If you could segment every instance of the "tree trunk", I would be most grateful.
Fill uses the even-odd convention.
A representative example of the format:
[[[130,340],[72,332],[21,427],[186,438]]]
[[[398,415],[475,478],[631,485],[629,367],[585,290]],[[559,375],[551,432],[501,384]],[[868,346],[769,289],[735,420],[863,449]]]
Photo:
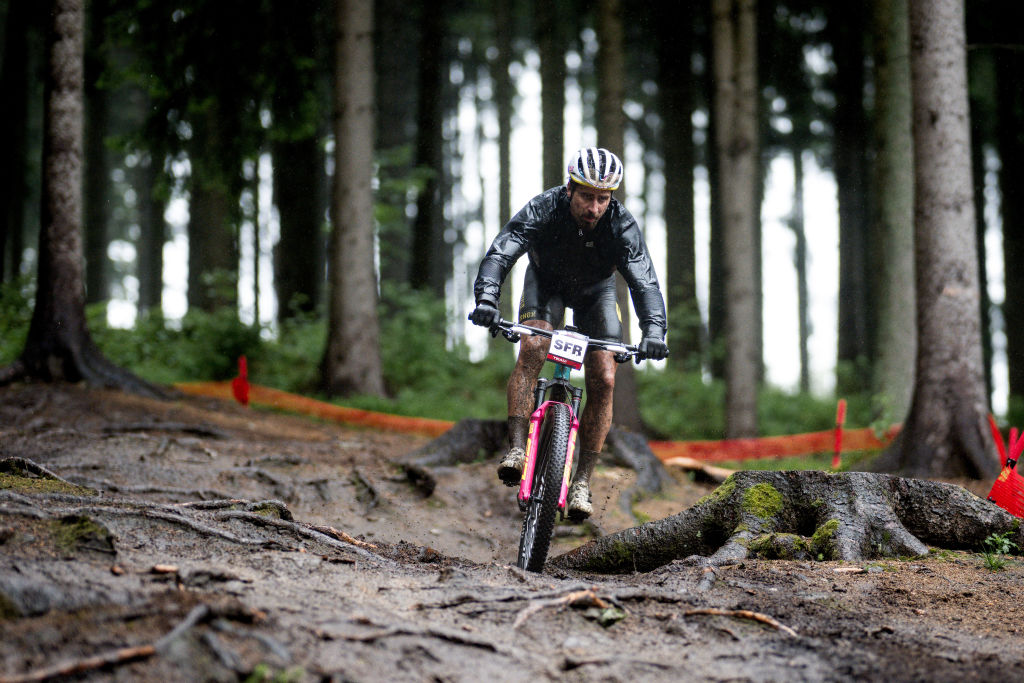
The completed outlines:
[[[1006,50],[996,60],[996,138],[1000,163],[999,182],[1003,238],[1005,293],[1002,308],[1006,338],[1010,397],[1015,416],[1019,416],[1024,394],[1024,200],[1020,196],[1021,184],[1024,180],[1024,135],[1021,131],[1021,122],[1024,115],[1024,98],[1020,86],[1020,69],[1024,64],[1019,52]]]
[[[293,317],[298,312],[314,312],[321,300],[324,280],[325,240],[323,231],[324,201],[321,193],[324,163],[324,153],[314,130],[308,136],[300,139],[277,140],[272,143],[274,200],[279,213],[280,237],[274,249],[274,281],[278,304],[277,318],[282,322]]]
[[[270,133],[273,164],[273,194],[279,217],[280,235],[274,250],[274,285],[278,303],[277,318],[281,323],[297,314],[316,312],[323,298],[325,274],[324,193],[324,154],[320,121],[322,109],[316,96],[319,72],[306,64],[321,61],[316,24],[326,13],[317,11],[299,12],[282,3],[271,4],[272,31],[289,58],[281,66],[271,103],[273,127]]]
[[[95,304],[110,299],[109,283],[111,270],[108,258],[110,202],[110,164],[106,146],[108,131],[109,94],[98,86],[105,67],[102,42],[104,38],[103,24],[107,13],[106,2],[102,0],[91,0],[88,5],[84,75],[85,79],[84,204],[85,257],[86,273],[86,304]]]
[[[430,173],[417,199],[417,210],[413,225],[413,234],[410,283],[414,289],[430,291],[443,298],[446,275],[443,265],[447,260],[443,255],[444,242],[440,217],[443,136],[442,127],[442,95],[444,63],[442,47],[444,39],[444,20],[447,10],[446,2],[438,1],[430,10],[425,12],[421,26],[420,56],[418,74],[416,165]]]
[[[377,315],[377,285],[374,267],[373,176],[373,78],[374,70],[372,40],[373,4],[371,0],[340,0],[337,7],[336,24],[337,30],[335,64],[335,164],[332,209],[333,226],[330,249],[330,307],[328,337],[323,366],[325,390],[332,396],[358,394],[381,396],[385,394],[380,356],[379,326]]]
[[[565,83],[567,72],[565,63],[564,20],[561,15],[560,4],[546,0],[534,0],[534,11],[536,22],[536,40],[540,54],[542,145],[542,167],[543,187],[547,189],[566,182],[565,141],[564,136]]]
[[[876,358],[873,369],[873,394],[879,402],[875,413],[890,423],[899,421],[908,413],[913,386],[916,346],[914,272],[913,218],[913,153],[912,149],[909,50],[906,0],[875,0],[873,4],[872,31],[874,38],[874,75],[876,96],[874,128],[874,186],[885,191],[872,193],[874,248],[872,252],[878,290],[874,349]]]
[[[408,201],[408,177],[412,170],[412,152],[415,136],[415,129],[418,52],[409,48],[420,43],[421,12],[432,11],[430,7],[398,0],[375,0],[375,47],[377,112],[376,129],[377,143],[375,149],[382,162],[380,167],[381,185],[377,192],[379,204],[390,209],[385,217],[380,219],[378,227],[379,239],[380,278],[382,283],[405,284],[410,278],[412,235],[405,208]],[[404,182],[386,182],[392,178],[400,179]]]
[[[1024,541],[1024,531],[1015,516],[955,485],[859,472],[834,474],[817,471],[770,472],[742,471],[732,475],[722,485],[691,508],[676,515],[599,538],[551,560],[556,567],[589,572],[621,573],[651,570],[679,559],[696,564],[723,565],[750,558],[857,561],[867,559],[927,556],[928,544],[944,548],[974,550],[990,533],[1006,533],[1019,547]]]
[[[599,87],[597,109],[599,145],[624,158],[624,130],[625,124],[623,111],[625,72],[622,31],[622,13],[620,0],[600,0],[597,7],[597,33],[599,48],[597,59],[597,71]],[[613,419],[615,424],[637,432],[644,432],[644,427],[638,405],[635,371],[629,363],[619,365],[616,375],[613,400]],[[630,302],[628,290],[623,279],[617,276],[617,296],[623,330],[623,340],[628,343],[631,329]],[[618,200],[624,203],[626,187],[624,182],[618,189]]]
[[[237,231],[240,207],[239,202],[240,160],[235,158],[228,140],[232,134],[223,102],[215,101],[196,117],[189,157],[191,165],[189,215],[187,230],[189,245],[188,268],[188,306],[210,312],[224,306],[235,306],[237,301],[238,251]]]
[[[497,58],[494,65],[494,97],[497,110],[498,124],[498,219],[499,229],[511,219],[511,151],[512,119],[515,91],[509,71],[512,59],[512,44],[513,20],[510,3],[506,0],[495,0],[494,5],[496,28]],[[501,317],[507,320],[515,319],[513,300],[510,287],[507,295],[499,300],[498,305]],[[503,341],[500,337],[492,337],[491,350],[505,352]]]
[[[134,187],[138,198],[137,205],[140,231],[136,269],[139,285],[139,295],[138,306],[141,311],[160,311],[162,304],[163,277],[163,250],[166,234],[166,225],[164,217],[165,206],[156,187],[163,175],[163,157],[161,152],[154,150],[136,166]]]
[[[694,153],[692,120],[695,83],[692,72],[692,30],[688,24],[679,25],[675,19],[680,9],[679,2],[663,1],[657,3],[655,16],[659,83],[658,109],[662,120],[662,148],[666,186],[664,213],[666,228],[666,283],[674,362],[689,370],[700,370],[704,330],[697,299],[694,197]],[[692,11],[694,3],[686,3]]]
[[[5,151],[0,157],[0,216],[0,282],[11,281],[17,277],[20,263],[21,239],[24,230],[27,152],[27,124],[30,95],[28,74],[30,62],[28,37],[32,15],[35,10],[26,2],[8,3],[5,25],[4,54],[0,76],[0,89],[4,94],[4,105],[0,107],[0,127],[7,141],[4,145]]]
[[[751,437],[757,434],[757,400],[760,363],[758,347],[756,343],[759,324],[756,238],[759,222],[756,202],[757,158],[756,0],[713,0],[714,25],[713,32],[715,80],[716,143],[719,165],[718,185],[721,191],[721,211],[725,265],[726,334],[727,346],[726,369],[726,437],[731,438]]]
[[[900,435],[874,466],[878,471],[896,471],[909,476],[988,478],[997,476],[1001,467],[990,444],[981,347],[977,254],[969,140],[963,4],[960,0],[910,1],[910,18],[915,184],[915,250],[918,344],[913,403]]]
[[[862,392],[870,386],[867,370],[872,357],[869,328],[871,324],[866,211],[868,191],[866,157],[869,135],[864,109],[864,53],[863,8],[854,3],[831,3],[829,7],[827,36],[833,47],[833,58],[836,64],[833,162],[839,206],[839,278],[838,349],[839,373],[837,387],[838,392]]]
[[[794,257],[797,282],[798,338],[800,363],[799,388],[801,392],[806,394],[811,392],[810,379],[809,340],[810,335],[808,282],[807,273],[807,241],[804,216],[804,198],[803,187],[804,179],[803,150],[795,143],[791,148],[791,154],[794,170],[794,191],[792,215],[789,224],[795,235],[795,250]]]
[[[46,74],[43,149],[43,187],[36,298],[28,335],[21,357],[12,365],[0,370],[0,385],[24,378],[52,381],[85,381],[99,386],[120,388],[151,396],[166,396],[167,392],[143,381],[109,362],[95,346],[86,326],[82,234],[83,58],[84,18],[84,0],[53,0],[50,6],[51,25],[47,40],[48,70]]]

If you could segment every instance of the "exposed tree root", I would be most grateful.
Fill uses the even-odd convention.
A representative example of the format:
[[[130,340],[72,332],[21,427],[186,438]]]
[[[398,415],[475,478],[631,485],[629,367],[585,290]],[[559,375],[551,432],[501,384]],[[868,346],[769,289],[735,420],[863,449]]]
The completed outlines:
[[[574,591],[561,597],[533,602],[518,614],[513,624],[513,630],[517,629],[533,614],[547,607],[562,607],[566,606],[579,607],[596,607],[603,609],[610,607],[609,603],[597,596],[593,589],[583,589],[585,590]]]
[[[0,683],[30,683],[83,674],[103,668],[107,668],[151,657],[163,651],[172,643],[194,627],[218,613],[205,604],[201,604],[193,608],[188,615],[169,632],[153,643],[139,646],[118,648],[89,657],[59,664],[12,676],[0,676]]]
[[[374,563],[387,563],[386,558],[374,552],[375,546],[360,541],[335,529],[295,521],[287,505],[279,500],[253,501],[223,498],[216,500],[169,504],[150,503],[140,500],[96,498],[58,493],[23,495],[12,490],[0,490],[0,498],[12,504],[0,509],[5,514],[19,514],[34,517],[62,517],[73,515],[92,517],[142,517],[176,525],[206,537],[213,538],[244,546],[293,551],[301,549],[302,543],[357,555]],[[0,459],[0,471],[14,470],[31,472],[50,478],[60,478],[32,461],[19,458]],[[242,536],[222,527],[223,523],[241,522],[251,527],[273,530],[274,534]],[[282,542],[281,535],[287,535],[299,542],[299,548]]]
[[[684,616],[708,615],[733,617],[753,620],[768,625],[793,637],[799,636],[796,631],[773,618],[765,614],[748,610],[730,610],[715,608],[699,608],[685,611]]]
[[[858,560],[879,557],[913,557],[928,554],[928,544],[951,549],[976,549],[987,536],[995,532],[1008,534],[1018,546],[1024,545],[1024,534],[1019,519],[961,487],[943,483],[856,472],[834,474],[814,471],[786,472],[743,471],[732,475],[724,484],[689,509],[674,516],[600,538],[551,560],[554,567],[599,572],[647,571],[684,557],[694,564],[720,565],[751,557],[794,559]]]
[[[92,386],[121,390],[146,397],[165,400],[179,397],[180,393],[171,388],[151,383],[112,363],[87,337],[70,339],[68,334],[61,334],[43,343],[28,341],[21,357],[9,365],[0,369],[0,387],[20,381],[83,381]]]

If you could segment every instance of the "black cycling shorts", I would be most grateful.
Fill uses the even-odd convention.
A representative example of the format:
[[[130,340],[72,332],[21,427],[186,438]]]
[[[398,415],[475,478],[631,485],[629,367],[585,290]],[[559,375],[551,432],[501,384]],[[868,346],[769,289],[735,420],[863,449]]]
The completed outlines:
[[[522,323],[532,320],[544,320],[557,329],[563,325],[566,307],[573,309],[573,324],[586,336],[602,339],[621,340],[622,328],[616,296],[616,283],[614,274],[598,283],[584,287],[572,293],[551,286],[540,279],[532,265],[527,268],[524,280],[523,291],[519,306],[518,321]]]

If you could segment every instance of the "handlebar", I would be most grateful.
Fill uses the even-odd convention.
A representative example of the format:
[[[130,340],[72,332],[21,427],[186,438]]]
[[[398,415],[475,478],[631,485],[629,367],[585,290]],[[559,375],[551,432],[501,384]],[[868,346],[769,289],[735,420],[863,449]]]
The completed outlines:
[[[490,329],[492,336],[500,334],[513,343],[518,342],[522,336],[541,336],[550,339],[553,335],[553,331],[546,330],[500,319]],[[637,345],[627,345],[620,341],[592,338],[588,338],[588,349],[595,348],[612,352],[617,363],[624,363],[634,358],[638,365],[641,360]]]

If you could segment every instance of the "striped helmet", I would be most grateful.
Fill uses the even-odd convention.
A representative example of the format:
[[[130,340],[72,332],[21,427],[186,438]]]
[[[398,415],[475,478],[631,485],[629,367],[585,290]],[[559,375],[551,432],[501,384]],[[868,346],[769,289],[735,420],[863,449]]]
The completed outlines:
[[[575,154],[568,166],[568,173],[571,180],[583,185],[598,189],[616,190],[623,178],[623,167],[619,158],[611,152],[602,148],[589,147],[581,149]]]

